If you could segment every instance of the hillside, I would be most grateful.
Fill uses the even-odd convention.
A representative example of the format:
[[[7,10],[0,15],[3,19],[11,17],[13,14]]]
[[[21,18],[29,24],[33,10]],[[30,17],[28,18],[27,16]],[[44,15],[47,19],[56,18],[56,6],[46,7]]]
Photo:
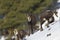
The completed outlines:
[[[50,27],[45,29],[43,30],[45,31],[40,32],[42,31],[39,31],[35,33],[28,37],[27,36],[27,40],[60,40],[60,31],[59,33],[60,29],[60,25],[58,24],[60,24],[60,20],[58,21],[51,24],[50,23]],[[52,26],[52,24],[53,24],[53,25]],[[50,30],[49,31],[49,29],[50,29]]]
[[[40,30],[36,32],[28,37],[25,38],[28,40],[60,40],[60,6],[59,6],[60,4],[59,3],[60,3],[60,0],[58,0],[57,3],[58,4],[59,4],[59,5],[56,5],[59,7],[59,10],[57,7],[56,11],[58,12],[58,17],[54,16],[55,17],[55,21],[52,23],[48,25],[51,27],[47,28],[43,28],[45,29],[41,32]],[[46,27],[45,25],[44,27]]]

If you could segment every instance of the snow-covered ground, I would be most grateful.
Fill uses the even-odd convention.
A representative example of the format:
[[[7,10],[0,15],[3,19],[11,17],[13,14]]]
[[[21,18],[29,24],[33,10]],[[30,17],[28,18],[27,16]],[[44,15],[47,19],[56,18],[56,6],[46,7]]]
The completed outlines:
[[[59,3],[60,3],[60,0],[56,1]]]
[[[60,40],[60,8],[56,10],[58,13],[58,17],[54,16],[55,18],[55,22],[54,22],[49,25],[51,27],[47,28],[46,28],[42,31],[40,31],[40,30],[26,38],[28,40]],[[60,0],[56,1],[59,3],[60,3]]]
[[[56,21],[58,22],[54,22],[53,25],[52,24],[50,25],[51,27],[48,28],[41,32],[42,31],[39,31],[28,37],[27,40],[60,40],[60,24],[59,26],[60,22],[60,21]],[[49,29],[50,29],[50,30],[49,31]]]

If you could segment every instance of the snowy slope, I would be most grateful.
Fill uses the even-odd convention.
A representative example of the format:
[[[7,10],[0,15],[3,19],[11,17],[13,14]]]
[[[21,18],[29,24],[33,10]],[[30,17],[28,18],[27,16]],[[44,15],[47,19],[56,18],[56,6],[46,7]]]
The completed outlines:
[[[56,1],[59,3],[60,3],[60,0]]]
[[[49,28],[46,28],[41,32],[41,31],[36,32],[36,33],[32,34],[31,36],[27,37],[27,40],[60,40],[60,8],[59,9],[57,9],[57,12],[58,12],[58,18],[54,15],[55,18],[55,22],[51,23],[49,26],[50,26]],[[58,0],[57,2],[60,3],[60,0]],[[60,7],[60,6],[59,6]]]
[[[52,27],[45,29],[45,30],[41,32],[42,31],[39,31],[35,33],[26,39],[29,40],[60,40],[60,24],[59,26],[60,22],[60,21],[56,21],[58,22],[54,22],[52,26],[52,24],[49,25]],[[50,30],[49,31],[49,29],[50,29]]]

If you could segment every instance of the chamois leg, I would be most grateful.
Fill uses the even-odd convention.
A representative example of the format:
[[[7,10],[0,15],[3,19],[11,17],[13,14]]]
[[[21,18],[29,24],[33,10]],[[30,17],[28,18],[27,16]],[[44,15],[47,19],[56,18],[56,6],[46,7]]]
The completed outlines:
[[[28,30],[29,30],[28,32],[29,36],[32,32],[31,31],[31,25],[29,25]]]
[[[50,23],[54,22],[54,17],[50,17],[52,18],[52,21],[48,22]]]
[[[49,28],[49,22],[48,20],[47,28]]]
[[[49,20],[47,20],[47,25],[46,23],[48,29],[49,27]]]
[[[49,24],[53,22],[54,22],[54,17],[51,17],[51,21],[49,21]]]
[[[33,35],[33,25],[31,25],[31,32]]]
[[[42,24],[41,25],[41,29],[39,30],[43,31]]]
[[[53,19],[50,21],[48,20],[47,28],[48,28],[50,23],[54,22],[54,17],[50,17]]]
[[[42,20],[41,23],[41,31],[43,31],[42,25],[45,21],[46,20]]]

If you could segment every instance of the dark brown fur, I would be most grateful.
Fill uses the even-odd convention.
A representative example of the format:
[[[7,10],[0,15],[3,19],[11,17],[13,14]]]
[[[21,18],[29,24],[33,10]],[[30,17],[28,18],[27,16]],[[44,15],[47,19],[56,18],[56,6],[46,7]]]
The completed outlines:
[[[32,21],[28,22],[30,34],[31,32],[33,34],[34,31],[33,30],[35,25],[37,21],[36,22],[36,17],[34,15],[30,14],[29,17],[30,15],[31,20]]]
[[[18,36],[17,34],[18,40],[19,40],[19,38],[22,40],[27,34],[28,33],[24,30],[20,30],[19,32],[18,30]]]
[[[57,17],[57,13],[58,12],[54,11],[48,10],[50,11],[47,11],[44,13],[40,15],[40,19],[41,27],[41,32],[43,30],[42,25],[47,19],[49,25],[51,23],[55,21],[54,20],[53,14],[55,14]],[[50,18],[52,18],[52,21],[49,21]],[[44,20],[45,17],[46,20]],[[47,27],[49,27],[48,24]]]

